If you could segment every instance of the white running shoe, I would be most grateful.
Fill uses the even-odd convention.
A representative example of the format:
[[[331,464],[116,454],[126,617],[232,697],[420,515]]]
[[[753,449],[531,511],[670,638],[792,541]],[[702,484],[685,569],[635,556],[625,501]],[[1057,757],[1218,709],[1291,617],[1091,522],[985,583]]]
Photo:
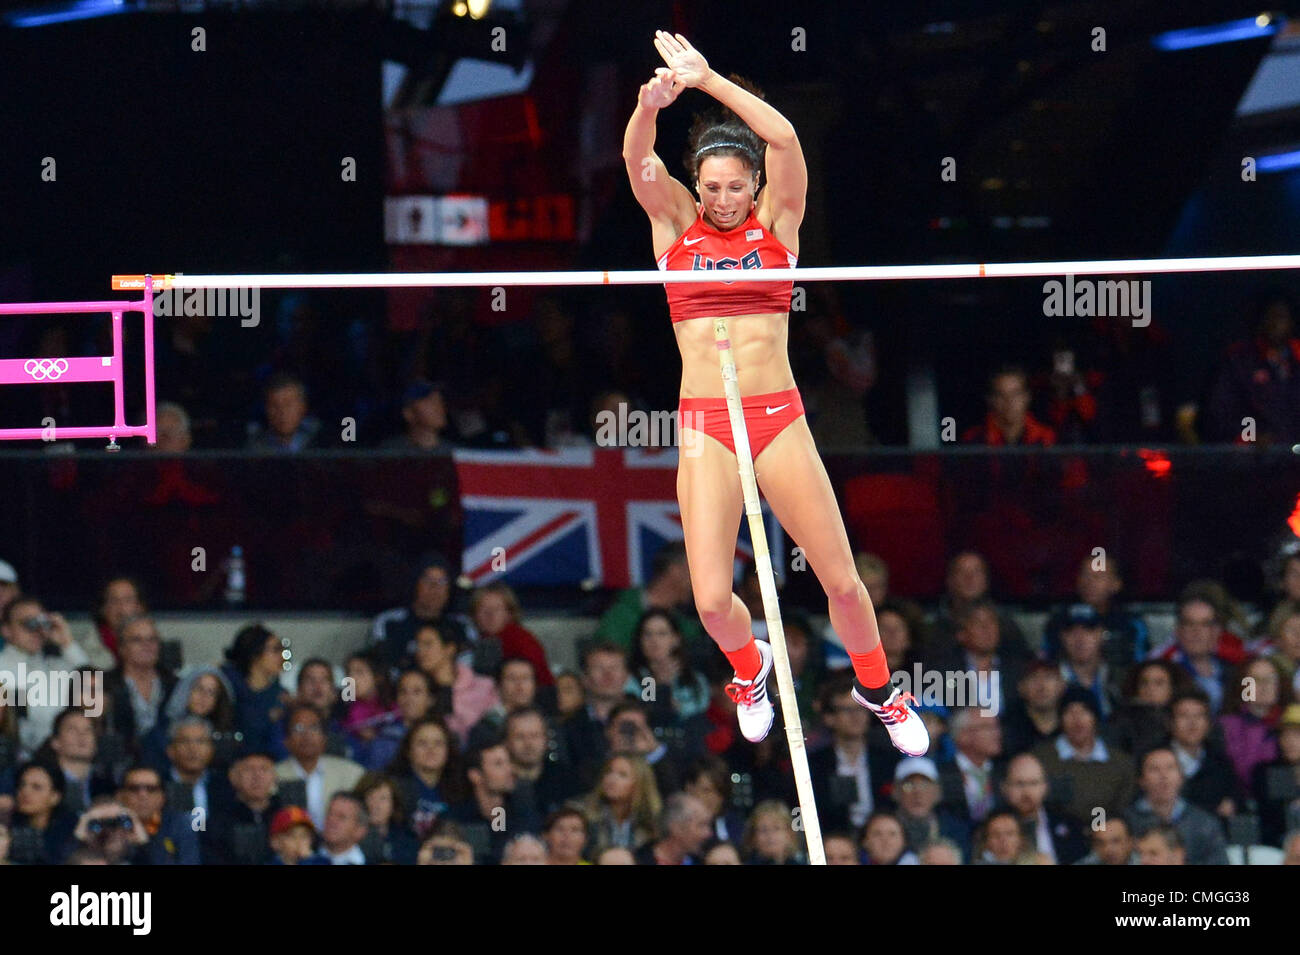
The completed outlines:
[[[924,722],[909,705],[917,703],[911,693],[903,694],[896,686],[886,702],[880,705],[870,702],[865,696],[866,688],[855,680],[852,696],[855,701],[875,714],[886,728],[894,748],[909,756],[925,756],[930,746],[929,734]]]
[[[725,687],[727,694],[737,705],[737,717],[742,734],[748,740],[755,743],[763,740],[768,735],[774,720],[774,707],[766,692],[766,681],[772,667],[773,657],[770,645],[765,641],[755,639],[755,643],[762,661],[759,673],[751,682],[736,678]]]

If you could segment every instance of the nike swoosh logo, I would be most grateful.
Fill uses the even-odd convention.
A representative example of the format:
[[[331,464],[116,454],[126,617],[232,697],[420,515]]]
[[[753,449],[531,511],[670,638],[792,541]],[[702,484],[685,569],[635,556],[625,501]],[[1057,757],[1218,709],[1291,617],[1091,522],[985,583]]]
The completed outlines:
[[[782,405],[775,408],[768,406],[766,408],[766,414],[770,415],[778,412],[790,406],[791,403],[787,403]]]
[[[695,244],[704,241],[706,237],[701,237],[693,240],[685,239],[683,241],[683,245],[687,246]]]

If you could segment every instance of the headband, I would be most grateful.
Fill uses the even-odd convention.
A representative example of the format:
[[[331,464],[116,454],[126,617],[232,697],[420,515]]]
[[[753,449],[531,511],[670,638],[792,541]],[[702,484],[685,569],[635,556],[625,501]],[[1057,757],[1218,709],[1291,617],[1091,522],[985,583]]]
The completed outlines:
[[[748,147],[744,144],[733,142],[721,142],[708,145],[696,151],[696,159],[705,151],[716,148],[733,147],[749,152]]]

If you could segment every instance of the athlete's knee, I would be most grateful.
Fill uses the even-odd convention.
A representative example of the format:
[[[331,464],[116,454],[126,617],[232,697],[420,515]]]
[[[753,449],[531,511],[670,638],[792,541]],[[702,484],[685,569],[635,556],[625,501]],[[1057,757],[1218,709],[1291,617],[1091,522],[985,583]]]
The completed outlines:
[[[732,612],[734,594],[728,587],[702,585],[694,588],[694,596],[696,612],[706,623],[711,620],[720,620],[728,616]]]
[[[850,567],[848,571],[837,573],[822,581],[826,593],[829,601],[836,604],[854,604],[862,600],[869,600],[865,587],[854,569]]]

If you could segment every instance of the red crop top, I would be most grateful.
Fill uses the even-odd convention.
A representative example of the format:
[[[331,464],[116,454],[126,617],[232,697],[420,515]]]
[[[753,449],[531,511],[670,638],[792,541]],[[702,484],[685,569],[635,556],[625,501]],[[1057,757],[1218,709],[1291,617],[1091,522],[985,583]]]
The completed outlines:
[[[758,222],[756,211],[752,209],[745,223],[725,232],[718,231],[700,215],[657,261],[659,270],[711,269],[795,268],[798,258]],[[789,312],[794,281],[774,282],[714,283],[665,283],[672,323],[694,318]]]

